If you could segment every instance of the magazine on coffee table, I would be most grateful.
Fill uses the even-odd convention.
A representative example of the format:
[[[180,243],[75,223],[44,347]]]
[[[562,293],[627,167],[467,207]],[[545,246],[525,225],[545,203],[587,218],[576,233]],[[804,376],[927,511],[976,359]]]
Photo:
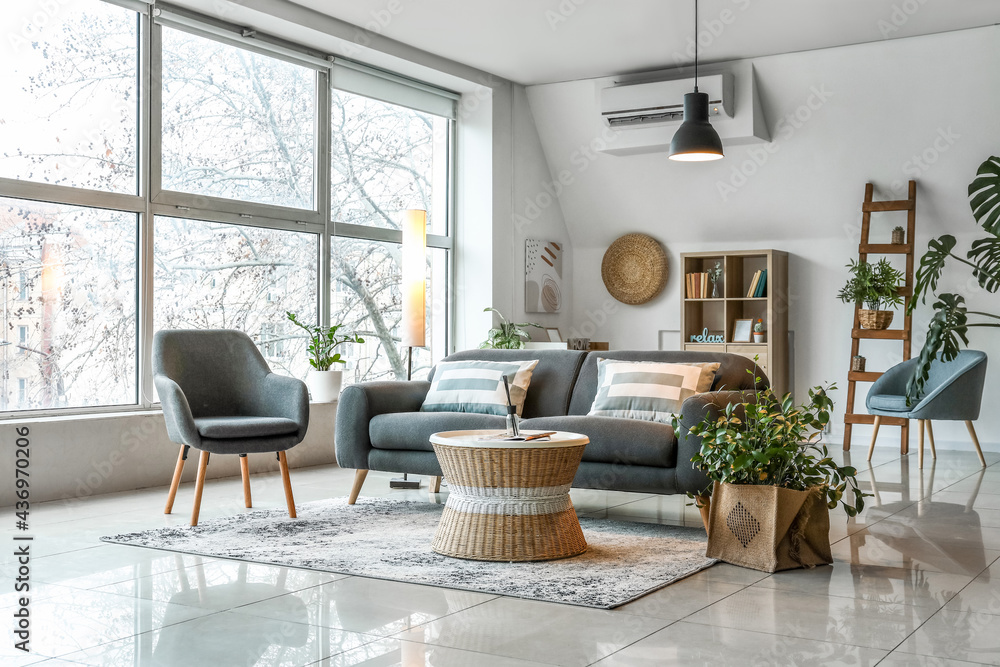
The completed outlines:
[[[515,442],[522,441],[549,440],[551,435],[553,435],[557,432],[546,432],[535,434],[513,436],[509,435],[505,432],[499,432],[501,433],[481,436],[477,439],[480,441],[498,441]]]

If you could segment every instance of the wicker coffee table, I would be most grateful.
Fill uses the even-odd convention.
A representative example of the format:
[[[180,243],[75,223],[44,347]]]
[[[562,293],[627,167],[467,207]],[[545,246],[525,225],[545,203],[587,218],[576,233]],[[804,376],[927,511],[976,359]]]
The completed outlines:
[[[435,432],[430,439],[448,484],[450,493],[432,544],[432,550],[447,556],[488,561],[535,561],[569,557],[583,553],[587,546],[568,492],[589,439],[577,433],[558,432],[545,441],[505,441],[487,438],[501,434],[495,430]],[[539,431],[524,431],[523,436]]]

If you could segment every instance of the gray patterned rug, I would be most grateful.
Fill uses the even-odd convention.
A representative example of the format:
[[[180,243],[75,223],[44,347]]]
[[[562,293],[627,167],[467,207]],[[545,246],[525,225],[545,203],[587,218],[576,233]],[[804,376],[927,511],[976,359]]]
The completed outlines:
[[[353,507],[341,498],[301,504],[297,520],[289,519],[284,510],[255,511],[224,518],[206,520],[196,527],[164,528],[103,537],[102,541],[194,554],[415,583],[607,609],[617,607],[714,564],[716,560],[705,557],[705,534],[703,529],[585,518],[580,520],[589,549],[584,554],[569,559],[528,563],[498,563],[455,559],[431,552],[430,545],[444,505],[361,497]]]

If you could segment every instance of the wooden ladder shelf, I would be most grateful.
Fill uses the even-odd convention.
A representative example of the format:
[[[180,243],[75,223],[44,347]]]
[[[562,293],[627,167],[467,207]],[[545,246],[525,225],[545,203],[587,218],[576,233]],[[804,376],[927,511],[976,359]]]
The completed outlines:
[[[852,332],[851,360],[859,353],[862,340],[899,340],[903,344],[903,361],[911,357],[912,327],[911,316],[907,314],[913,290],[915,223],[916,208],[916,181],[910,180],[908,187],[908,198],[903,200],[873,202],[873,183],[866,183],[863,207],[861,238],[859,246],[859,262],[866,262],[869,254],[887,255],[894,254],[906,255],[905,286],[898,291],[905,298],[902,329],[873,330],[861,328],[859,318],[860,304],[856,304]],[[869,242],[871,212],[907,211],[906,244],[874,244]],[[882,372],[861,372],[849,371],[847,402],[844,418],[845,423],[843,449],[849,452],[854,424],[874,424],[874,415],[854,412],[857,382],[873,382],[881,376]],[[880,424],[901,426],[901,454],[908,454],[909,430],[909,419],[897,417],[883,417]]]

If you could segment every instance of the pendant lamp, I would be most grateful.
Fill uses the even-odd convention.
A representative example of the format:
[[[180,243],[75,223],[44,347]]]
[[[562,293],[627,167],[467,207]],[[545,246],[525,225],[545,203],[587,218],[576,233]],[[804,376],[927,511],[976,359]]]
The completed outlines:
[[[706,161],[724,158],[722,142],[718,134],[709,121],[709,98],[707,94],[699,92],[697,84],[698,72],[698,0],[695,0],[695,81],[694,92],[684,94],[683,122],[672,138],[668,158],[677,161]]]

